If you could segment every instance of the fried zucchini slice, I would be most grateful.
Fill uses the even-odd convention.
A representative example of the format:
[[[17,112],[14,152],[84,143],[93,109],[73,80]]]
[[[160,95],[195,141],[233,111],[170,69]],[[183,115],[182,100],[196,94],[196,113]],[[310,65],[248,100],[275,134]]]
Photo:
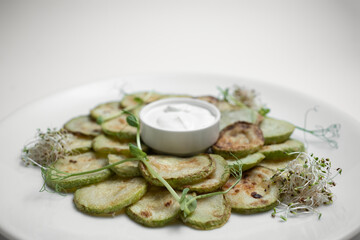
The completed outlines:
[[[233,154],[234,155],[239,158],[245,157],[249,154],[256,152],[261,149],[264,144],[264,139],[261,131],[259,127],[254,124],[238,121],[228,126],[221,131],[218,139],[216,143],[212,147],[213,152],[222,156],[226,159],[230,158],[234,158]]]
[[[92,137],[83,136],[75,135],[70,133],[66,135],[67,144],[66,147],[67,152],[68,152],[73,155],[82,153],[90,151],[92,147]]]
[[[267,168],[261,167],[256,167],[244,172],[243,176],[240,182],[233,188],[229,192],[225,194],[225,197],[229,203],[233,211],[243,214],[250,214],[262,212],[270,210],[274,208],[278,204],[279,194],[279,189],[277,185],[271,178],[275,172]],[[236,179],[231,177],[227,183],[223,187],[224,190],[229,189],[228,188],[235,183]]]
[[[107,102],[109,103],[104,103],[97,106],[90,111],[90,113],[91,117],[101,124],[102,123],[105,121],[109,120],[118,116],[121,115],[122,111],[122,109],[119,102]]]
[[[241,108],[241,109],[230,111],[225,111],[221,112],[220,125],[220,129],[222,129],[238,121],[242,121],[252,123],[258,125],[259,125],[262,120],[263,120],[263,116],[262,116],[255,111],[249,108]]]
[[[102,129],[105,134],[112,136],[114,136],[121,140],[135,140],[136,138],[137,129],[136,128],[129,125],[128,124],[126,120],[127,116],[127,115],[124,114],[120,116],[105,122],[101,124]]]
[[[95,152],[102,153],[108,153],[125,155],[130,156],[129,146],[130,142],[136,145],[135,140],[134,142],[130,141],[120,141],[119,139],[104,135],[100,135],[95,138],[94,138],[92,142],[92,146]],[[147,145],[142,144],[142,150],[146,152],[148,149]]]
[[[286,121],[270,118],[264,118],[260,125],[260,129],[262,130],[265,141],[265,145],[282,143],[283,142],[289,139],[295,128],[296,127],[292,124]]]
[[[301,152],[305,151],[305,148],[303,143],[297,140],[293,139],[291,139],[279,144],[275,144],[263,146],[260,152],[265,155],[265,160],[279,160],[292,159],[296,157],[296,155],[291,155],[288,153],[297,152]]]
[[[205,193],[212,192],[222,187],[227,181],[229,179],[230,173],[227,168],[227,163],[221,155],[210,154],[210,156],[213,161],[215,165],[215,171],[206,178],[203,180],[197,183],[189,185],[184,185],[178,188],[178,189],[182,189],[189,188],[191,192],[192,191],[199,193]]]
[[[245,171],[254,167],[262,161],[265,157],[263,154],[259,153],[253,153],[255,154],[251,154],[243,158],[239,159],[242,164],[242,171]],[[227,164],[230,166],[234,164],[236,164],[237,161],[233,159],[227,159]]]
[[[162,98],[163,96],[164,95],[154,92],[137,92],[139,93],[129,94],[125,96],[124,96],[120,103],[121,107],[128,110],[137,106],[138,105],[147,104],[153,102]]]
[[[99,214],[103,215],[106,214],[115,214],[120,211],[124,208],[138,201],[146,193],[147,187],[147,183],[143,178],[123,179],[117,177],[105,181],[100,183],[95,184],[78,189],[74,194],[74,202],[77,209],[83,212],[96,215]]]
[[[281,169],[285,168],[292,159],[284,159],[282,160],[265,160],[259,163],[258,166],[260,166],[268,168],[274,171],[277,171]]]
[[[179,203],[176,201],[167,189],[158,187],[152,187],[140,200],[129,207],[126,210],[127,215],[136,222],[148,227],[161,227],[172,222],[178,217],[180,212],[181,212]],[[182,193],[177,192],[179,196]]]
[[[210,103],[216,106],[221,112],[224,111],[231,111],[236,110],[241,108],[242,107],[231,104],[228,102],[223,100],[219,100],[219,99],[213,96],[198,96],[200,97],[196,97],[196,99],[202,100]]]
[[[231,213],[231,208],[230,206],[224,197],[224,195],[216,195],[214,196],[197,200],[197,206],[195,210],[191,215],[187,217],[181,216],[182,221],[187,225],[193,228],[203,230],[209,230],[221,227],[227,222],[230,217]]]
[[[49,168],[45,174],[45,181],[48,186],[60,191],[65,192],[71,192],[77,189],[87,185],[97,183],[105,180],[109,178],[113,174],[109,169],[105,169],[101,171],[84,175],[74,176],[61,180],[56,179],[56,174],[58,175],[61,173],[56,173],[56,171],[50,168]],[[54,168],[63,172],[70,173],[75,173],[93,170],[103,167],[107,165],[107,159],[98,157],[95,153],[91,152],[85,153],[73,156],[67,156],[63,158],[58,159],[52,166]]]
[[[100,135],[102,131],[100,125],[98,124],[93,120],[92,120],[90,116],[80,116],[69,120],[66,124],[65,122],[64,128],[70,132],[77,134],[80,134],[88,136],[92,136],[94,137]]]
[[[201,154],[193,157],[187,158],[183,158],[179,157],[158,155],[148,156],[149,163],[156,172],[162,177],[172,186],[176,186],[198,182],[203,179],[210,175],[215,169],[213,161],[208,154]],[[152,184],[158,186],[164,186],[158,179],[151,175],[144,164],[140,161],[139,167],[142,174],[145,179]]]
[[[124,163],[113,166],[111,169],[113,171],[119,176],[125,178],[142,176],[140,170],[138,166],[139,165],[139,161],[130,161]],[[120,155],[109,154],[108,157],[109,164],[111,164],[115,163],[119,161],[125,160],[127,157],[128,156]]]

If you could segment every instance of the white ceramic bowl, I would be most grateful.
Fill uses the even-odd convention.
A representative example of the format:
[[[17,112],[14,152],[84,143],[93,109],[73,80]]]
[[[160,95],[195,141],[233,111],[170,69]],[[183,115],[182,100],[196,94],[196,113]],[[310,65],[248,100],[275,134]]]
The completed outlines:
[[[208,148],[215,143],[218,138],[219,134],[220,111],[213,105],[205,101],[189,98],[169,98],[165,99],[159,100],[145,106],[140,112],[141,134],[141,138],[144,143],[156,151],[160,153],[182,156],[188,156],[203,152]],[[192,130],[167,130],[153,125],[146,117],[147,113],[157,106],[172,104],[177,104],[179,103],[184,103],[207,109],[214,117],[214,121],[205,126],[204,127]]]

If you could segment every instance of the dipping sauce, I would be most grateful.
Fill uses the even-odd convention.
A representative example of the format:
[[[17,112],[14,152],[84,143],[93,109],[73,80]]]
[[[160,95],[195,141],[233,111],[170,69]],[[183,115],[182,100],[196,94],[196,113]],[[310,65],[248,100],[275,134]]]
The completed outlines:
[[[149,110],[144,116],[149,125],[158,128],[166,130],[175,131],[186,131],[204,128],[210,125],[214,122],[216,118],[208,109],[198,106],[186,103],[169,103],[157,106]]]

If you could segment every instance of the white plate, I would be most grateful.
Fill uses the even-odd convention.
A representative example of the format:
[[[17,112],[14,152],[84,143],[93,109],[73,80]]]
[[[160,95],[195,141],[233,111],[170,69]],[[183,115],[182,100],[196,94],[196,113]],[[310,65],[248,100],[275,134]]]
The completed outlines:
[[[360,181],[360,161],[358,153],[360,134],[359,123],[340,111],[309,96],[267,84],[247,81],[235,77],[196,75],[162,75],[160,76],[134,76],[94,83],[63,92],[31,104],[18,111],[0,123],[1,168],[0,179],[0,232],[9,238],[26,239],[137,239],[144,237],[148,239],[217,239],[221,238],[226,239],[338,239],[352,236],[358,232],[360,224],[360,193],[358,185]],[[322,125],[326,126],[337,121],[342,126],[338,149],[332,149],[324,143],[309,137],[309,150],[319,156],[331,157],[334,167],[343,167],[343,175],[336,178],[337,186],[332,189],[336,196],[334,204],[320,209],[323,214],[320,220],[314,215],[290,219],[284,223],[270,217],[270,212],[248,216],[232,214],[228,223],[222,228],[210,231],[197,231],[180,224],[157,229],[145,228],[133,222],[125,215],[109,218],[91,217],[76,211],[72,202],[72,195],[64,196],[39,191],[43,183],[39,169],[32,167],[27,168],[22,165],[19,156],[24,143],[33,136],[37,128],[58,127],[72,117],[88,113],[90,109],[99,103],[119,99],[119,88],[124,87],[126,91],[145,90],[155,90],[161,92],[182,93],[198,95],[210,94],[217,95],[216,86],[228,87],[234,84],[256,89],[261,94],[261,98],[271,109],[271,116],[288,120],[302,127],[305,112],[316,105],[320,107],[318,113],[310,113],[308,122],[309,126]],[[303,140],[303,133],[296,131],[294,137]]]

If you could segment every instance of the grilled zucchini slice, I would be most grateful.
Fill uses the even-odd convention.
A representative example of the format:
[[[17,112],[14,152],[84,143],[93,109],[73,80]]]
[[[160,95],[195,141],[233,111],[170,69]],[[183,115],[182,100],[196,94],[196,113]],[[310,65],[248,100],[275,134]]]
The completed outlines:
[[[289,153],[296,152],[301,152],[305,151],[305,148],[303,143],[297,140],[293,139],[289,139],[283,143],[270,145],[263,146],[260,152],[265,155],[265,160],[277,160],[292,159],[296,157],[296,155],[289,155]]]
[[[45,176],[46,176],[45,181],[47,185],[57,190],[64,192],[71,192],[77,189],[87,185],[100,182],[105,180],[109,178],[113,174],[109,169],[105,169],[101,171],[85,175],[75,176],[70,177],[63,180],[59,180],[55,179],[54,175],[60,173],[56,173],[54,169],[48,169]],[[107,159],[103,158],[99,158],[95,153],[91,152],[85,153],[73,156],[67,156],[63,158],[57,160],[52,166],[54,168],[61,171],[68,173],[74,173],[88,171],[96,169],[103,167],[107,165]]]
[[[226,159],[230,158],[234,158],[233,154],[234,155],[239,158],[245,157],[249,154],[256,152],[261,149],[264,144],[264,139],[261,131],[259,127],[254,124],[238,121],[228,126],[221,131],[218,139],[216,143],[212,146],[212,150],[217,154],[221,155]]]
[[[122,111],[121,107],[119,102],[107,102],[109,103],[104,103],[97,106],[90,111],[90,113],[91,117],[101,124],[102,123],[105,121],[109,120],[118,116],[121,115]]]
[[[199,193],[205,193],[212,192],[222,187],[227,181],[229,179],[230,173],[227,168],[227,163],[221,155],[210,154],[210,156],[213,161],[215,165],[215,171],[206,178],[200,182],[194,184],[181,186],[179,189],[183,189],[188,188],[192,191]]]
[[[147,104],[160,99],[164,96],[163,95],[155,92],[140,92],[132,94],[131,94],[124,96],[120,103],[121,107],[122,107],[127,110],[131,110],[138,105]]]
[[[156,187],[153,187],[142,197],[143,198],[126,209],[127,215],[136,222],[149,227],[160,227],[170,223],[176,219],[181,211],[179,204],[167,190],[168,189]],[[177,195],[182,195],[179,191]]]
[[[258,166],[262,166],[274,170],[272,171],[277,171],[281,169],[285,168],[292,159],[285,159],[281,160],[265,160],[261,162],[260,162]]]
[[[69,120],[66,124],[65,122],[64,128],[70,132],[77,134],[80,134],[94,137],[100,135],[102,131],[100,125],[98,124],[93,120],[92,120],[90,116],[80,116]]]
[[[66,147],[68,152],[73,155],[74,155],[90,151],[92,147],[92,137],[90,137],[75,135],[69,133],[69,134],[66,135],[67,145]]]
[[[289,139],[295,128],[296,127],[292,124],[286,121],[270,118],[264,118],[260,125],[260,129],[262,130],[265,141],[265,145],[282,143],[283,142]]]
[[[156,172],[162,177],[172,186],[176,186],[198,182],[203,179],[210,175],[215,169],[213,161],[208,154],[201,154],[193,157],[187,158],[183,158],[179,157],[158,155],[148,156],[149,163]],[[156,178],[151,175],[144,164],[140,161],[139,167],[142,174],[145,179],[152,184],[158,186],[163,186],[163,184]]]
[[[74,194],[74,202],[77,209],[83,212],[90,214],[102,214],[100,215],[109,214],[115,214],[120,211],[124,208],[136,202],[146,193],[147,187],[147,183],[143,178],[123,179],[116,177],[103,182],[88,186],[82,188],[77,190]]]
[[[125,178],[141,176],[141,173],[138,166],[139,165],[139,161],[130,161],[120,164],[116,165],[112,167],[111,166],[111,170],[115,172],[118,176]],[[119,161],[125,160],[127,157],[128,156],[120,155],[109,154],[108,157],[109,164],[111,164],[115,163]]]
[[[105,134],[112,136],[114,136],[121,140],[135,140],[136,138],[136,134],[137,130],[136,128],[129,125],[128,124],[126,120],[127,116],[124,114],[120,116],[105,122],[101,124],[102,129]]]
[[[127,141],[119,141],[118,139],[108,136],[102,135],[100,135],[93,139],[92,146],[95,152],[104,153],[108,153],[125,155],[130,156],[129,145],[131,143],[136,144],[135,142]],[[142,144],[142,148],[146,153],[147,149],[147,146]]]
[[[241,108],[241,109],[230,111],[225,111],[221,112],[220,127],[220,129],[222,129],[234,123],[234,122],[241,121],[252,123],[258,125],[263,119],[263,117],[255,111],[249,108]]]
[[[263,154],[259,153],[253,153],[255,154],[251,154],[243,158],[239,159],[242,164],[242,171],[245,171],[254,167],[262,161],[265,157]],[[228,165],[232,165],[236,163],[237,161],[232,159],[228,159],[226,160]]]
[[[241,108],[242,107],[231,104],[226,101],[222,100],[220,100],[217,98],[213,96],[198,96],[200,97],[196,97],[196,99],[202,100],[210,103],[216,106],[221,112],[224,111],[231,111],[236,110]]]
[[[279,189],[277,185],[271,178],[275,172],[267,168],[261,167],[256,167],[244,172],[243,176],[240,182],[233,188],[229,192],[225,194],[225,197],[229,203],[233,211],[243,214],[250,214],[262,212],[270,210],[274,208],[278,204],[279,194]],[[223,187],[224,190],[228,189],[231,185],[235,183],[236,179],[231,177],[227,183]]]
[[[197,206],[195,210],[191,215],[187,217],[181,216],[182,221],[187,225],[193,228],[203,230],[209,230],[221,227],[227,222],[230,217],[231,213],[231,208],[224,197],[224,195],[216,195],[214,196],[197,200]]]

